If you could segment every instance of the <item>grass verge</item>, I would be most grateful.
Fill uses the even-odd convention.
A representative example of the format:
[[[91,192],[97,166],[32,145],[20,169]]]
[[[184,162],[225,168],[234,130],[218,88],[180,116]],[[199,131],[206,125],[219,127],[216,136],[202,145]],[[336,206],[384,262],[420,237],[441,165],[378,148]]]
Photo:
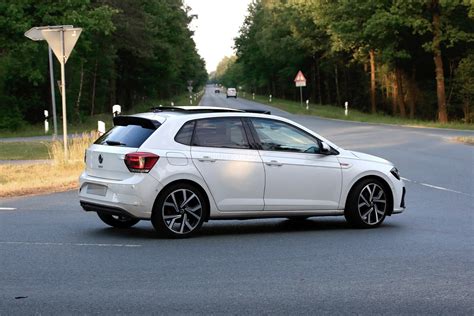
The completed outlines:
[[[48,148],[51,144],[51,142],[39,141],[41,142],[0,142],[0,160],[26,160],[49,159],[49,155]]]
[[[361,122],[389,124],[418,127],[424,127],[445,128],[465,130],[474,130],[474,124],[470,124],[461,122],[451,122],[444,124],[432,121],[427,121],[403,118],[380,114],[371,114],[355,110],[349,108],[349,112],[347,116],[345,116],[343,107],[330,106],[330,105],[309,104],[309,110],[306,110],[306,105],[301,106],[299,102],[273,98],[271,103],[269,102],[268,97],[255,95],[255,101],[275,107],[294,114],[312,115],[321,117]],[[245,99],[252,100],[252,96],[246,95]]]
[[[22,164],[12,164],[0,165],[0,197],[7,197],[45,193],[58,192],[78,188],[78,177],[84,169],[83,156],[84,158],[84,150],[98,137],[97,133],[85,133],[80,137],[71,138],[68,143],[69,157],[67,160],[64,158],[63,145],[61,141],[53,141],[48,147],[48,154],[51,159],[50,163]]]
[[[457,142],[464,143],[470,145],[474,145],[474,137],[472,136],[459,136],[461,137],[456,137],[453,139]]]

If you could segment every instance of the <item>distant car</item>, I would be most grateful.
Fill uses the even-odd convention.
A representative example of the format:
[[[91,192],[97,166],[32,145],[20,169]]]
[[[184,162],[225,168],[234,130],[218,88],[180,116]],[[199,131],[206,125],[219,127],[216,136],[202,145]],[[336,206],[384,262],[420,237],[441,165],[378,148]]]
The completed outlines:
[[[237,92],[235,88],[229,88],[228,87],[226,96],[227,98],[232,97],[237,98]]]
[[[220,88],[215,88],[215,93],[220,93],[220,91],[221,93]]]
[[[299,219],[315,216],[345,216],[348,222],[357,227],[368,228],[379,226],[387,216],[403,212],[405,205],[405,189],[403,181],[393,164],[381,158],[341,148],[309,129],[285,118],[266,114],[252,113],[233,109],[189,106],[191,107],[156,108],[153,112],[113,118],[114,126],[87,149],[85,159],[86,168],[80,179],[80,205],[87,211],[96,212],[102,221],[113,227],[128,228],[143,220],[150,220],[157,231],[171,237],[186,237],[197,231],[203,223],[213,219],[238,219],[284,217]]]

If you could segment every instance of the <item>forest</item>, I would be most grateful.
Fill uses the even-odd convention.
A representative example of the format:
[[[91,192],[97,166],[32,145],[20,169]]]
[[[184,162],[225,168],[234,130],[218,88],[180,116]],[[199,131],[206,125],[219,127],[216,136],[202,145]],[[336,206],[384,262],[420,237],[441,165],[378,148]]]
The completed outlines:
[[[23,36],[27,30],[35,26],[60,25],[73,25],[84,29],[66,65],[68,117],[77,122],[97,113],[111,112],[112,104],[120,104],[126,110],[145,100],[165,99],[185,92],[188,80],[192,80],[195,87],[204,85],[208,78],[204,61],[198,54],[192,37],[193,33],[187,26],[195,18],[181,0],[69,0],[65,1],[43,0],[1,0],[0,8],[0,129],[13,130],[43,120],[43,109],[51,110],[51,99],[48,60],[48,46],[45,41],[35,42]],[[55,79],[60,80],[59,62],[54,57]],[[60,115],[60,96],[56,85],[56,98]]]
[[[283,98],[296,100],[300,97],[293,80],[298,70],[302,70],[308,82],[303,95],[315,104],[329,104],[342,106],[346,100],[354,107],[366,112],[437,121],[441,123],[456,121],[470,123],[474,121],[474,1],[470,0],[256,0],[251,3],[247,16],[235,41],[236,55],[224,58],[211,78],[228,86],[242,86],[246,91]]]

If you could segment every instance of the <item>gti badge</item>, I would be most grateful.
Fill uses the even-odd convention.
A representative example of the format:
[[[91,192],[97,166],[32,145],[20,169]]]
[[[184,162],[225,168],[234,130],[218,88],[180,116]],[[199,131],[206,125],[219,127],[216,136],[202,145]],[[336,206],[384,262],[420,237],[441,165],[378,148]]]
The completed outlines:
[[[99,163],[102,164],[103,160],[103,158],[101,154],[99,154],[98,159]]]

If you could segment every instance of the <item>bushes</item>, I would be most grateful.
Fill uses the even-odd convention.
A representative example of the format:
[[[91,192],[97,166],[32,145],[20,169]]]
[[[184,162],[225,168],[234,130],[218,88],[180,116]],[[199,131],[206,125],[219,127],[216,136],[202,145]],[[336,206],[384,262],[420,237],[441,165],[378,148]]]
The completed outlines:
[[[0,95],[0,130],[10,130],[16,131],[20,129],[25,123],[23,119],[22,120],[22,115],[16,102],[15,98]]]

